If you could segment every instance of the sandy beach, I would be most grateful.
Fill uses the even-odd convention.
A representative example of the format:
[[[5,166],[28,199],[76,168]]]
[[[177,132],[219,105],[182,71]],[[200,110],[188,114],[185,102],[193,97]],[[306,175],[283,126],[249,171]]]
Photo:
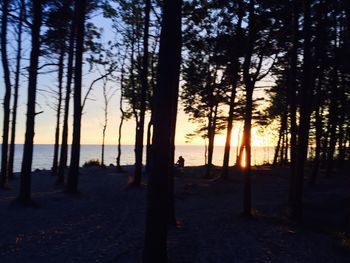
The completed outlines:
[[[350,251],[340,233],[350,230],[349,217],[350,184],[349,178],[344,175],[339,175],[335,178],[322,178],[318,185],[312,188],[305,186],[305,222],[303,226],[296,226],[287,219],[286,212],[289,179],[287,169],[271,169],[267,167],[255,168],[253,176],[253,205],[256,215],[250,219],[241,216],[243,183],[242,176],[238,171],[232,169],[230,178],[226,182],[203,179],[203,167],[186,167],[183,173],[176,177],[176,209],[177,217],[182,223],[180,228],[169,227],[168,244],[169,262],[183,263],[190,262],[309,262],[350,262]],[[62,188],[55,187],[55,178],[47,171],[37,171],[33,173],[33,196],[36,206],[25,208],[13,204],[19,184],[18,178],[11,182],[12,190],[0,192],[0,218],[1,225],[0,248],[0,262],[141,262],[143,244],[146,188],[127,190],[126,185],[133,168],[127,165],[125,174],[116,174],[114,166],[104,169],[97,167],[82,168],[79,187],[81,194],[74,196],[63,193]]]

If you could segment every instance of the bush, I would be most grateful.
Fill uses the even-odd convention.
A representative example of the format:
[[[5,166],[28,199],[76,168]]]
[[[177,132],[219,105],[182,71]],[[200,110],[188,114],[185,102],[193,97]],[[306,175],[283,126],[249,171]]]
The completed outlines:
[[[100,166],[101,166],[101,164],[99,160],[100,159],[92,159],[87,161],[83,164],[83,167]]]

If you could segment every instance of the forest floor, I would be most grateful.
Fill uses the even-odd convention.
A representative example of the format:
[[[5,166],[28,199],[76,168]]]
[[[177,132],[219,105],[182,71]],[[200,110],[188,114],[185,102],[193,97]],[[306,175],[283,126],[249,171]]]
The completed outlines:
[[[176,177],[176,212],[178,218],[182,223],[180,228],[169,227],[168,244],[169,263],[277,262],[337,262],[350,262],[349,218],[350,190],[350,176],[338,175],[332,178],[321,178],[316,186],[312,187],[305,186],[304,210],[305,220],[303,226],[297,226],[288,220],[286,214],[289,178],[287,169],[262,167],[255,168],[252,178],[252,185],[254,216],[249,219],[241,216],[243,184],[242,174],[232,168],[230,178],[226,181],[217,181],[203,178],[204,167],[186,167],[183,172]],[[75,196],[66,194],[54,184],[55,178],[47,171],[35,171],[32,179],[34,207],[21,207],[13,203],[17,195],[19,179],[11,181],[12,190],[0,190],[0,262],[46,262],[119,262],[132,263],[141,262],[144,232],[146,187],[128,190],[126,186],[133,167],[126,167],[127,173],[117,174],[114,167],[103,168],[91,167],[81,169],[79,187],[81,194]]]

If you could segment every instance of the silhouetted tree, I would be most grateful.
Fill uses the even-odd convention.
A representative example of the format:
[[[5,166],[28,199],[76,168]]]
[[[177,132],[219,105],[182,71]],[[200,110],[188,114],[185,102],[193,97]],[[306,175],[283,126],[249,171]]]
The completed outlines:
[[[229,156],[230,158],[231,141],[232,131],[233,125],[234,111],[236,95],[239,78],[240,64],[239,60],[240,56],[239,50],[241,49],[242,33],[242,22],[244,14],[243,1],[238,1],[238,18],[236,34],[235,33],[233,48],[233,52],[230,70],[231,70],[230,74],[231,82],[231,92],[229,100],[229,110],[227,122],[227,128],[225,144],[224,153],[222,173],[222,178],[226,178],[228,176]]]
[[[296,164],[295,185],[293,191],[291,211],[292,218],[298,221],[302,221],[302,207],[303,191],[304,169],[305,162],[307,157],[310,120],[311,109],[310,104],[310,99],[312,99],[313,86],[314,82],[312,69],[311,38],[312,37],[311,30],[311,1],[307,0],[303,2],[303,10],[304,14],[303,35],[304,39],[303,48],[303,77],[300,92],[300,115],[298,135],[297,154]]]
[[[11,137],[10,142],[10,146],[8,164],[8,177],[13,178],[14,157],[15,155],[15,146],[16,132],[17,114],[18,100],[20,84],[21,67],[22,55],[22,44],[23,26],[23,22],[25,15],[26,8],[26,4],[24,0],[20,0],[18,3],[19,13],[18,22],[16,30],[17,37],[16,42],[17,42],[16,59],[15,79],[13,88],[14,92],[14,99],[12,111]]]
[[[135,151],[135,173],[134,177],[133,186],[139,186],[141,182],[142,170],[143,145],[144,131],[144,127],[146,108],[146,104],[148,87],[148,83],[149,53],[149,31],[150,23],[151,1],[149,0],[145,0],[144,14],[143,37],[143,55],[142,59],[141,82],[140,107],[139,117],[139,121],[136,128]]]
[[[74,105],[73,128],[73,138],[71,151],[71,155],[70,166],[67,183],[67,192],[72,193],[77,193],[78,191],[79,168],[80,154],[80,146],[81,124],[81,116],[82,110],[81,99],[82,77],[82,68],[83,52],[85,29],[85,24],[86,0],[75,0],[75,8],[76,30],[77,34],[76,43],[75,59],[74,76]]]
[[[160,40],[159,61],[157,71],[157,83],[154,91],[153,104],[154,102],[153,113],[154,121],[152,151],[151,166],[151,171],[149,176],[148,191],[148,198],[144,249],[143,262],[167,262],[167,247],[166,249],[168,211],[167,207],[169,202],[168,190],[169,176],[169,169],[173,169],[173,165],[169,166],[173,154],[170,150],[174,150],[172,143],[173,139],[174,115],[173,111],[177,102],[181,57],[181,0],[166,0],[164,4],[161,36]]]
[[[33,153],[33,143],[34,135],[35,117],[36,113],[35,109],[37,84],[38,66],[40,51],[40,32],[42,21],[42,4],[43,4],[41,0],[33,0],[32,3],[33,20],[31,29],[31,50],[29,71],[28,88],[27,116],[26,121],[26,127],[25,140],[23,154],[23,158],[21,170],[21,175],[20,190],[18,200],[23,204],[29,204],[31,201],[31,176]]]
[[[68,125],[69,109],[71,92],[71,88],[73,77],[74,64],[75,52],[74,54],[75,48],[75,38],[76,34],[75,29],[75,23],[77,22],[71,20],[69,27],[69,32],[68,55],[67,64],[66,77],[66,81],[65,85],[66,89],[64,107],[63,121],[62,134],[62,138],[60,154],[58,172],[57,184],[64,184],[64,173],[67,165],[68,145]]]
[[[3,70],[3,74],[5,86],[5,94],[3,102],[4,115],[3,118],[3,133],[1,163],[1,171],[0,186],[5,187],[7,183],[8,174],[8,146],[9,134],[10,112],[11,86],[10,74],[8,57],[7,50],[7,36],[8,26],[9,0],[4,0],[2,4],[1,30],[1,57]]]

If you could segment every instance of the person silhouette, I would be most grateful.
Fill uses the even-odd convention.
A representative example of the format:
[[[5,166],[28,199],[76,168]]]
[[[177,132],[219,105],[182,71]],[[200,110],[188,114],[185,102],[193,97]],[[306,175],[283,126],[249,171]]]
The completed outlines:
[[[181,156],[180,155],[176,164],[176,167],[179,168],[183,168],[185,164],[185,159]]]

